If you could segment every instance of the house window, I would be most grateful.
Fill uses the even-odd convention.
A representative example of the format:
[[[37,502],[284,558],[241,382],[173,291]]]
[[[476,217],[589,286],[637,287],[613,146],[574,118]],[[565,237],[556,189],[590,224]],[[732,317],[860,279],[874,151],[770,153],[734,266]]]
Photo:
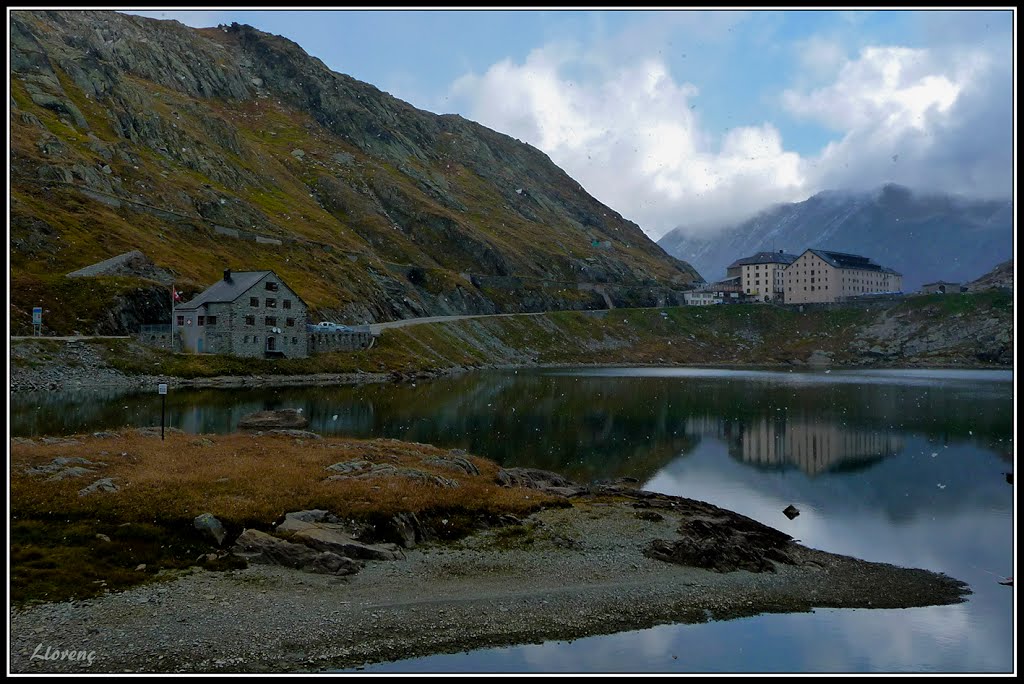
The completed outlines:
[[[203,316],[198,316],[197,321],[197,325],[199,326],[203,326],[205,322],[205,317]]]
[[[265,326],[275,327],[277,325],[277,321],[276,317],[272,316],[266,316],[265,319]]]
[[[192,318],[190,317],[186,319],[186,324],[187,326],[191,326],[192,324]]]
[[[250,297],[250,306],[254,307],[258,307],[259,305],[259,298],[257,297]]]
[[[294,327],[295,323],[295,319],[293,318],[287,318],[286,321],[286,326],[290,327]]]
[[[292,338],[292,342],[293,344],[297,344],[297,337],[293,336]]]
[[[178,315],[176,320],[176,324],[179,326],[184,325],[184,316],[182,315]]]
[[[246,325],[250,326],[255,325],[255,316],[253,315],[246,315],[245,318],[245,325]]]
[[[277,304],[277,300],[272,298],[266,298],[265,303],[266,308],[276,308]]]
[[[277,292],[279,288],[279,284],[275,282],[269,281],[265,285],[265,289],[268,291]]]
[[[215,316],[207,316],[206,321],[207,326],[212,326],[216,325],[217,321],[217,317]]]
[[[289,299],[284,299],[283,302],[283,308],[286,309],[290,309],[291,307],[291,300]]]
[[[243,342],[247,344],[248,342],[249,344],[249,336],[247,335],[245,335],[243,339]]]

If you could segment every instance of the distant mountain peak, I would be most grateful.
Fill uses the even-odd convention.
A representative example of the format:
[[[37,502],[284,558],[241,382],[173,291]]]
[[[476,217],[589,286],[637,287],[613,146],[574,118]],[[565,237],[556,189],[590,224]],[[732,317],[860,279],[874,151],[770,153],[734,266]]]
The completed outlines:
[[[774,205],[749,219],[693,238],[678,228],[657,242],[669,253],[687,259],[708,281],[723,277],[727,266],[734,261],[762,251],[783,250],[800,254],[807,248],[820,248],[862,255],[904,274],[904,289],[915,289],[926,282],[938,280],[965,282],[994,267],[1012,254],[1013,234],[1012,201],[985,200],[917,190],[895,183],[888,183],[870,191],[832,190],[822,191],[802,202]]]

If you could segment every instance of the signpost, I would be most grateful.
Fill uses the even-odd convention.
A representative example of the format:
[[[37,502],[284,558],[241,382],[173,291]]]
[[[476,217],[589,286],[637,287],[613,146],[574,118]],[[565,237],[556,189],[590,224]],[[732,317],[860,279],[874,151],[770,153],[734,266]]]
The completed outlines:
[[[33,307],[32,317],[34,336],[41,336],[42,307]]]
[[[161,397],[161,439],[164,440],[165,411],[166,401],[166,397],[168,389],[168,385],[165,383],[160,383],[158,386],[158,392]]]

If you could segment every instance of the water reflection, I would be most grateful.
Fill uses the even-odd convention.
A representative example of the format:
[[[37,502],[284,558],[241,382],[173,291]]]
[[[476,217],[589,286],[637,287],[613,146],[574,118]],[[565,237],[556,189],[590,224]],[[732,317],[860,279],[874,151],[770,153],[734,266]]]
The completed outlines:
[[[229,432],[247,412],[271,408],[302,408],[315,432],[362,437],[385,436],[466,449],[507,464],[547,468],[583,481],[633,475],[649,489],[706,500],[786,531],[809,546],[877,561],[942,571],[968,582],[974,591],[965,604],[893,611],[821,610],[811,615],[769,615],[704,625],[668,626],[571,642],[488,650],[367,667],[368,671],[408,671],[901,672],[950,671],[1005,672],[1013,669],[1013,591],[995,581],[1014,572],[1013,490],[1003,475],[1013,461],[1013,374],[955,371],[791,373],[702,369],[569,369],[527,373],[480,373],[412,385],[234,390],[172,391],[167,400],[168,424],[192,432]],[[155,392],[132,395],[93,393],[14,395],[10,410],[13,435],[72,433],[129,425],[160,425],[160,401]],[[794,503],[802,514],[790,522],[781,510]]]
[[[1011,459],[1011,385],[999,374],[945,377],[933,371],[904,383],[899,376],[858,373],[790,373],[701,369],[597,369],[516,373],[477,373],[412,385],[381,384],[358,387],[309,387],[247,390],[176,390],[167,396],[167,424],[190,432],[228,433],[249,412],[286,407],[302,409],[316,432],[361,437],[384,436],[467,449],[500,462],[556,470],[583,481],[628,475],[647,479],[679,455],[691,454],[708,437],[727,441],[732,457],[761,468],[795,467],[810,475],[868,466],[899,453],[905,433],[925,434],[946,443],[970,441]],[[10,410],[12,434],[21,436],[82,432],[131,425],[160,425],[160,400],[155,392],[136,394],[67,392],[14,395]]]

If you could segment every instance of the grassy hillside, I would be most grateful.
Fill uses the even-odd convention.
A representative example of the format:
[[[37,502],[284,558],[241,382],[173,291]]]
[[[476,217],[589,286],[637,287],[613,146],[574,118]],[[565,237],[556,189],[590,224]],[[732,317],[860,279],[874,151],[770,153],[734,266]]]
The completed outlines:
[[[140,250],[190,294],[204,289],[228,266],[236,270],[274,269],[323,317],[362,322],[450,312],[518,311],[523,299],[512,292],[486,292],[472,284],[472,275],[521,277],[544,292],[534,309],[593,307],[565,285],[579,282],[683,289],[696,275],[686,264],[668,256],[631,223],[593,198],[538,150],[462,118],[420,111],[363,82],[330,71],[292,42],[242,26],[195,31],[179,24],[108,12],[17,12],[12,13],[11,146],[11,270],[21,286],[13,291],[12,323],[34,304],[27,291],[57,287],[50,278],[134,249]],[[425,283],[409,276],[413,270],[433,274]]]

